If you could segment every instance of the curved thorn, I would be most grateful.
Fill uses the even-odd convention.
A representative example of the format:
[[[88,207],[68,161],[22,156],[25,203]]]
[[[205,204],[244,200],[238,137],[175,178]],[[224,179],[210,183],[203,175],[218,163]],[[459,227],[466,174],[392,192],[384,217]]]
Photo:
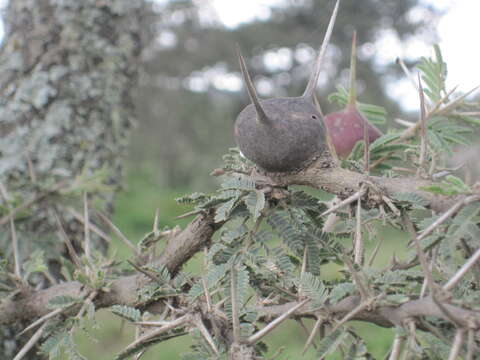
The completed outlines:
[[[261,105],[256,91],[247,68],[245,61],[241,53],[240,47],[237,44],[237,55],[239,60],[240,66],[244,80],[249,96],[255,108],[257,115],[257,120],[264,124],[270,124],[271,122]]]
[[[304,97],[308,97],[312,98],[317,84],[322,62],[326,51],[327,46],[328,46],[337,14],[340,0],[337,0],[336,4],[331,16],[327,30],[325,34],[324,39],[320,48],[318,56],[308,83],[304,92],[302,96]]]

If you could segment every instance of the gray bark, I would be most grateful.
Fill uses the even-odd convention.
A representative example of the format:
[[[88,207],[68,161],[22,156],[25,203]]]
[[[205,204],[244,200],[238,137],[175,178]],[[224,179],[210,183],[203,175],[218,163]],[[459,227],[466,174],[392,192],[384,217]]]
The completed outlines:
[[[5,13],[6,35],[0,54],[0,181],[6,190],[2,196],[1,217],[8,216],[8,211],[30,201],[33,203],[15,215],[15,225],[18,235],[20,259],[25,260],[35,249],[42,249],[49,260],[50,270],[54,276],[59,257],[65,254],[64,246],[57,234],[58,229],[53,212],[59,212],[68,235],[77,246],[83,236],[83,225],[66,213],[61,206],[67,204],[81,210],[81,193],[86,190],[94,206],[111,214],[113,197],[121,182],[123,157],[134,115],[133,97],[138,73],[138,58],[141,48],[141,29],[144,1],[118,0],[11,0]],[[12,359],[21,344],[12,339],[19,328],[9,327],[0,332],[0,359]],[[11,254],[8,226],[7,221],[0,233],[0,248],[3,253]],[[71,187],[72,181],[98,174],[97,182]],[[59,191],[48,192],[59,183],[67,184]],[[35,286],[46,287],[49,283],[43,278]],[[33,349],[27,358],[36,358]],[[106,186],[113,191],[100,191]],[[28,340],[28,333],[22,340]],[[98,239],[92,239],[98,245]]]

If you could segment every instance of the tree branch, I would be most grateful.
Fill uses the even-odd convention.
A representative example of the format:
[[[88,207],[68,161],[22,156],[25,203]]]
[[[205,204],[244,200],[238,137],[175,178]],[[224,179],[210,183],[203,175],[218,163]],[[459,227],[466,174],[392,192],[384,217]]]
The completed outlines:
[[[368,322],[384,327],[403,326],[403,322],[407,319],[425,316],[430,316],[450,321],[442,310],[435,302],[431,296],[422,299],[412,300],[397,306],[373,306],[356,313],[350,320],[356,320]],[[349,313],[361,304],[361,296],[350,296],[333,305],[327,305],[321,309],[309,310],[299,310],[294,312],[293,316],[298,316],[313,317],[319,313],[324,312],[330,316],[339,317]],[[451,304],[443,303],[442,307],[446,308],[455,318],[461,326],[466,327],[470,326],[476,329],[480,328],[480,312],[467,310]],[[298,302],[291,302],[280,305],[276,305],[261,307],[258,309],[260,316],[263,321],[269,321],[270,319],[286,312],[293,307],[298,305]],[[419,329],[427,330],[422,328],[421,324],[417,324]]]
[[[308,168],[295,174],[266,174],[278,184],[288,185],[295,184],[312,186],[346,198],[359,190],[361,184],[373,184],[373,189],[380,188],[380,194],[370,190],[365,194],[367,206],[375,206],[382,202],[382,195],[390,196],[400,192],[416,193],[428,201],[431,208],[437,211],[447,208],[459,200],[458,196],[449,197],[432,194],[421,190],[420,187],[430,185],[430,181],[412,178],[386,178],[364,175],[343,169],[325,167],[325,160],[319,159]],[[199,215],[179,234],[169,239],[165,248],[156,263],[157,266],[166,266],[172,275],[176,274],[183,264],[210,242],[212,235],[223,223],[214,223],[214,209],[208,213]],[[51,299],[59,295],[81,296],[83,288],[80,282],[65,282],[37,292],[24,292],[4,301],[0,306],[0,324],[7,324],[22,320],[32,320],[46,315],[50,310],[47,305]],[[407,317],[430,315],[445,318],[444,312],[428,297],[420,300],[413,300],[398,307],[388,306],[377,307],[374,311],[360,311],[353,319],[369,321],[381,326],[391,326],[398,325]],[[152,280],[142,274],[138,274],[119,278],[113,281],[108,292],[99,292],[94,301],[96,308],[108,307],[115,304],[134,306],[143,305],[138,303],[137,291]],[[346,315],[359,304],[358,297],[354,296],[345,299],[336,305],[325,308],[330,312]],[[480,324],[480,317],[477,313],[465,310],[455,306],[443,304],[461,324],[467,325],[467,318],[470,317]],[[273,313],[278,307],[273,307],[264,314]]]
[[[48,314],[51,310],[48,306],[49,301],[56,296],[63,295],[81,297],[83,286],[80,282],[74,281],[59,284],[46,289],[34,292],[21,293],[12,298],[4,300],[0,305],[0,324],[7,324],[22,320],[30,321]],[[222,225],[213,222],[213,212],[197,217],[178,235],[169,239],[165,248],[156,265],[167,267],[171,274],[176,274],[182,265],[209,242],[214,231]],[[137,291],[152,280],[141,274],[122,277],[113,281],[108,292],[99,292],[94,302],[97,309],[111,306],[116,304],[134,306],[138,305]]]
[[[431,209],[437,212],[442,212],[449,208],[461,198],[458,196],[446,196],[435,194],[423,190],[420,188],[432,185],[431,181],[422,179],[406,177],[398,178],[391,178],[371,176],[332,166],[331,160],[327,158],[319,158],[307,168],[295,173],[267,173],[266,175],[279,185],[304,185],[323,190],[329,193],[338,195],[341,198],[346,198],[359,191],[362,184],[370,184],[370,190],[366,195],[366,203],[367,207],[374,207],[382,203],[382,196],[392,197],[392,195],[399,193],[414,193],[420,196],[428,202]]]

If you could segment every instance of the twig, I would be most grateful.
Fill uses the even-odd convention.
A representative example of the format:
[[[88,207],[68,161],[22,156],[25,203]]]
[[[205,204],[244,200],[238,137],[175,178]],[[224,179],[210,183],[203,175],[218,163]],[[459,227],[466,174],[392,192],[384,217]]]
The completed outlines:
[[[455,336],[451,349],[448,359],[449,360],[456,360],[460,352],[462,346],[464,342],[465,333],[465,329],[458,329],[455,335]]]
[[[392,345],[392,349],[389,356],[388,360],[398,360],[400,357],[401,351],[403,344],[405,341],[405,336],[403,335],[396,334]]]
[[[419,241],[432,233],[436,228],[442,224],[458,211],[465,206],[476,201],[480,201],[480,195],[472,195],[463,198],[454,204],[446,211],[433,223],[424,230],[421,233],[417,238]]]
[[[474,360],[474,356],[476,352],[477,348],[475,342],[475,332],[473,329],[469,328],[468,330],[467,347],[467,351],[466,360]]]
[[[403,126],[409,128],[414,127],[416,123],[405,120],[399,118],[395,118],[394,121]]]
[[[181,219],[196,215],[206,212],[205,211],[204,209],[199,209],[197,210],[193,210],[186,213],[180,215],[175,218],[176,219]]]
[[[128,351],[133,349],[137,347],[137,346],[158,336],[165,332],[184,325],[192,321],[191,315],[188,314],[170,322],[166,325],[147,333],[137,339],[126,347],[124,351]]]
[[[374,302],[383,297],[384,297],[384,293],[379,295],[373,298],[366,300],[353,309],[348,313],[337,323],[335,325],[331,331],[330,333],[334,333],[337,330],[345,323],[351,319],[356,315],[367,308],[371,306]]]
[[[361,198],[359,198],[357,202],[356,213],[356,226],[354,240],[354,262],[359,265],[363,265],[364,257],[364,245],[363,241],[361,225],[362,225],[361,220]],[[364,186],[360,190],[361,192]]]
[[[334,212],[343,207],[350,204],[355,201],[362,197],[365,194],[366,190],[365,188],[361,188],[361,189],[351,196],[335,205],[330,208],[321,214],[320,217],[322,217]]]
[[[393,202],[389,197],[382,195],[382,199],[387,205],[394,214],[399,217],[401,216],[401,211],[397,208]]]
[[[431,297],[433,301],[437,306],[444,316],[455,325],[459,328],[462,324],[461,323],[461,319],[456,318],[454,314],[448,310],[446,306],[440,301],[437,298],[435,294],[432,294]]]
[[[153,227],[153,231],[156,237],[157,236],[158,236],[159,231],[158,227],[159,221],[159,208],[156,208],[154,220]]]
[[[31,350],[40,339],[47,324],[48,323],[44,323],[33,335],[29,340],[17,354],[14,358],[13,360],[19,360],[23,359],[26,354]]]
[[[131,260],[127,260],[127,261],[134,269],[143,274],[155,282],[161,285],[162,285],[159,279],[154,275],[148,271],[142,268],[136,264],[132,261]]]
[[[83,193],[84,216],[84,239],[85,243],[84,245],[85,255],[87,260],[90,265],[92,261],[91,256],[91,250],[90,231],[90,227],[88,204],[88,198],[87,191]]]
[[[426,119],[426,113],[424,93],[421,81],[420,74],[418,74],[418,86],[420,101],[420,117],[419,121],[420,127],[420,140],[421,138],[419,163],[417,171],[417,177],[420,177],[423,173],[426,162],[427,148],[427,142]]]
[[[337,217],[336,213],[332,213],[327,216],[327,217],[324,222],[324,224],[322,228],[322,233],[328,233],[332,231],[334,227],[338,220],[338,215]],[[327,205],[329,208],[339,203],[339,199],[340,198],[336,197],[327,203]]]
[[[80,259],[77,253],[76,252],[74,247],[64,228],[60,219],[56,211],[54,211],[54,215],[56,219],[59,229],[61,238],[65,243],[67,247],[68,252],[73,262],[78,269],[82,268],[82,264]]]
[[[436,115],[441,115],[447,113],[461,103],[464,99],[475,91],[480,87],[478,86],[475,87],[466,93],[459,97],[455,99],[451,102],[436,112]]]
[[[215,354],[218,355],[219,351],[211,335],[208,331],[203,322],[200,314],[197,314],[194,321],[195,324],[204,338],[210,346]]]
[[[15,276],[19,279],[21,279],[21,271],[19,254],[18,243],[17,235],[13,218],[10,218],[10,228],[11,232],[12,248],[14,259],[14,266]]]
[[[302,353],[302,355],[304,355],[312,343],[314,344],[313,341],[315,336],[323,322],[323,320],[322,318],[318,318],[304,346]]]
[[[83,317],[88,305],[91,303],[98,294],[98,291],[94,290],[94,292],[93,290],[84,301],[83,305],[82,306],[77,315],[77,318],[79,318]],[[73,327],[72,330],[73,332]]]
[[[457,86],[451,90],[443,97],[435,103],[431,110],[426,113],[425,120],[429,119],[434,115],[438,115],[443,112],[445,112],[445,109],[449,110],[460,101],[464,99],[465,96],[455,99],[452,103],[448,104],[443,108],[440,108],[443,103],[448,100],[448,99],[453,93],[457,88]],[[403,131],[400,137],[392,143],[398,143],[403,141],[414,136],[417,131],[421,125],[420,120],[413,125],[409,127]],[[470,91],[467,95],[471,93]],[[419,91],[419,89],[416,90]]]
[[[136,360],[140,360],[142,356],[146,353],[147,349],[145,349],[141,350],[138,354],[136,354],[134,359]]]
[[[121,241],[123,241],[125,245],[131,249],[137,256],[141,256],[139,251],[118,228],[108,219],[108,217],[98,210],[96,210],[96,211],[100,218],[104,221],[106,225],[108,225],[113,232],[119,237]]]
[[[18,337],[30,330],[61,313],[67,309],[68,308],[59,308],[54,310],[40,318],[35,321],[19,333],[17,336]]]
[[[271,322],[265,327],[249,337],[247,340],[247,344],[253,345],[279,325],[297,310],[303,306],[311,300],[309,299],[305,299],[296,305],[292,307],[287,311]]]
[[[410,352],[415,351],[415,347],[413,346],[417,343],[416,334],[416,325],[415,320],[414,320],[410,318],[406,320],[407,329],[408,327],[409,336],[407,340],[407,344],[403,358],[406,360],[411,358],[410,356]]]
[[[204,277],[201,278],[201,279],[204,290],[206,302],[207,304],[207,309],[210,313],[212,310],[212,306],[210,294],[208,290],[208,288]]]
[[[231,295],[232,313],[233,333],[234,343],[239,344],[241,339],[240,338],[240,326],[238,306],[237,299],[237,272],[234,264],[233,264],[230,272],[231,278]]]
[[[428,279],[429,278],[425,277],[423,282],[420,294],[420,296],[418,297],[422,298],[425,296],[426,290],[429,284]],[[434,265],[435,259],[435,253],[432,253],[431,256],[429,267],[429,272],[432,273]],[[438,249],[437,247],[436,249]]]
[[[133,322],[134,325],[146,327],[158,327],[168,325],[171,323],[168,321],[160,320],[158,321],[141,321]]]
[[[448,291],[452,289],[480,259],[480,247],[462,266],[450,280],[443,286],[443,290]]]
[[[110,244],[112,243],[112,240],[110,236],[109,236],[105,233],[99,228],[95,225],[93,223],[89,222],[89,226],[90,230],[106,241]],[[77,220],[82,224],[85,225],[85,220],[83,216],[73,208],[71,207],[66,207],[65,210],[69,213]]]
[[[307,245],[305,244],[304,252],[303,254],[301,270],[300,275],[300,279],[303,279],[306,271],[307,261]],[[298,291],[301,297],[303,295],[303,291],[302,282],[300,282],[300,285]]]
[[[300,319],[296,319],[300,326],[304,331],[306,335],[310,335],[311,332],[308,329],[304,323],[302,319],[303,318],[298,318]],[[317,349],[315,342],[310,343],[312,344],[315,349]]]
[[[382,245],[385,238],[383,237],[381,237],[378,242],[372,253],[372,254],[368,262],[368,266],[371,267],[376,257],[381,246]]]
[[[415,79],[410,71],[407,67],[403,60],[399,57],[397,57],[396,62],[396,63],[400,65],[400,66],[407,78],[412,84],[414,88],[414,89],[418,91],[418,86],[415,80]]]
[[[375,168],[380,164],[387,159],[396,152],[392,151],[391,151],[376,160],[369,166],[369,170],[371,170]]]
[[[417,252],[418,257],[429,288],[432,296],[434,296],[435,292],[435,285],[433,279],[433,277],[428,265],[426,256],[421,246],[418,238],[414,234],[413,239]],[[404,215],[402,219],[407,229],[410,229],[410,232],[414,232],[413,228],[413,224],[407,214]]]
[[[362,301],[364,301],[368,299],[368,293],[367,289],[363,284],[363,283],[359,277],[349,257],[345,255],[344,254],[343,259],[345,263],[349,269],[350,274],[351,274],[355,284],[357,287],[360,293]]]

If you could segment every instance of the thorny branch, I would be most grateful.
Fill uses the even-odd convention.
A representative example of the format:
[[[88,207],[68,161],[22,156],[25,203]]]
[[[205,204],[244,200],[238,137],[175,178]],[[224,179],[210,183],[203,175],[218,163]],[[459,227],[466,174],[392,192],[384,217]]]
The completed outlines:
[[[286,318],[285,314],[301,317],[330,318],[367,321],[385,327],[402,326],[407,319],[430,316],[450,321],[454,319],[457,326],[476,331],[480,328],[480,313],[445,302],[440,302],[431,295],[420,299],[413,299],[397,306],[382,305],[362,306],[367,299],[352,295],[333,305],[327,304],[323,307],[306,311],[303,302],[295,302],[279,305],[259,306],[258,310],[261,320],[267,322],[274,318]],[[369,207],[381,204],[384,198],[400,192],[415,192],[429,202],[431,208],[437,211],[445,211],[445,219],[455,214],[451,209],[452,205],[457,210],[469,203],[479,200],[480,195],[458,196],[451,197],[434,195],[420,189],[430,185],[430,181],[414,178],[398,178],[394,179],[369,176],[338,168],[325,168],[321,160],[318,160],[308,168],[295,174],[266,174],[278,185],[301,184],[323,189],[344,198],[353,197],[354,201],[362,198],[362,205]],[[200,214],[181,233],[174,233],[167,241],[166,247],[155,262],[156,266],[165,266],[173,276],[194,255],[210,243],[212,235],[224,224],[214,222],[214,210]],[[81,283],[73,281],[59,284],[44,290],[36,291],[25,289],[13,297],[5,300],[0,305],[0,324],[7,324],[22,320],[45,319],[51,314],[48,304],[51,299],[61,294],[80,298],[85,291]],[[137,290],[154,280],[141,273],[118,278],[111,283],[109,291],[98,291],[93,301],[96,309],[117,305],[144,306],[138,302]],[[477,251],[467,263],[444,288],[449,289],[466,273],[479,258]],[[251,336],[246,343],[237,343],[241,347],[253,343],[277,323],[273,321],[257,334]],[[196,324],[200,326],[203,336],[211,341],[207,329],[197,316]],[[66,314],[78,312],[78,308],[74,306],[62,312]],[[417,323],[418,329],[430,330]],[[381,298],[376,296],[372,303]],[[211,347],[216,350],[212,342]]]

